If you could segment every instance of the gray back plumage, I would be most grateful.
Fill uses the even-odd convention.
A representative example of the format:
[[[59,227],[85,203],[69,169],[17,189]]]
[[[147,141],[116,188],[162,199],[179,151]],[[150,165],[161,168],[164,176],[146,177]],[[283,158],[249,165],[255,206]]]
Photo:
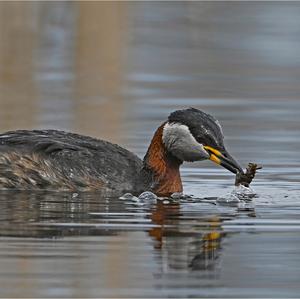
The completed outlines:
[[[125,149],[115,144],[98,139],[66,132],[53,130],[34,130],[32,131],[20,130],[0,134],[0,187],[16,188],[23,187],[24,189],[39,188],[45,188],[49,185],[55,188],[70,189],[77,187],[84,189],[92,187],[96,189],[105,187],[109,189],[119,188],[120,191],[133,189],[139,175],[138,173],[142,167],[142,162],[137,156]]]

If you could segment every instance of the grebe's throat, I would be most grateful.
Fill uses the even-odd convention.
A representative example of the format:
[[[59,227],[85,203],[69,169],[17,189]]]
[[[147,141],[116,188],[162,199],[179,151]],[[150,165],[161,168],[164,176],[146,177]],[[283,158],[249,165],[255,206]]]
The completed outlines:
[[[182,161],[175,157],[169,152],[166,149],[163,143],[162,139],[163,131],[165,124],[164,122],[157,130],[154,135],[152,139],[151,143],[145,156],[143,161],[144,165],[143,169],[150,173],[152,182],[151,183],[151,187],[152,191],[158,195],[163,196],[169,196],[173,193],[178,192],[182,192],[182,184],[180,175],[179,168],[182,163]]]

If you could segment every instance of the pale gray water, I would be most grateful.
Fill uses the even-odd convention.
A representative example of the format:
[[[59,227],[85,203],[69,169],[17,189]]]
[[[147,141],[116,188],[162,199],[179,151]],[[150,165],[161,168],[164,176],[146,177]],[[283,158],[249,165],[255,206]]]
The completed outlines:
[[[234,176],[209,162],[185,164],[182,170],[185,193],[194,195],[198,200],[164,204],[141,205],[115,198],[104,198],[99,194],[0,192],[0,297],[258,297],[300,297],[300,193],[299,188],[300,166],[300,123],[299,119],[300,103],[300,4],[295,2],[217,3],[202,2],[148,3],[19,2],[15,3],[0,3],[1,42],[0,47],[0,131],[21,128],[54,128],[74,131],[118,142],[143,157],[155,128],[175,109],[192,106],[213,114],[223,125],[228,150],[244,165],[251,161],[265,166],[251,186],[259,195],[253,202],[232,207],[215,204],[214,198],[225,195],[233,190]]]

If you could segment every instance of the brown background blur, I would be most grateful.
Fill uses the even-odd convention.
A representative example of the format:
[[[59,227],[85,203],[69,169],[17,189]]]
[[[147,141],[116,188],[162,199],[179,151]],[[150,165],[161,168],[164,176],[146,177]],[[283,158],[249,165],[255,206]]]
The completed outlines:
[[[172,110],[182,107],[195,106],[215,115],[225,127],[225,132],[229,139],[241,139],[246,129],[249,136],[253,134],[278,134],[278,129],[272,131],[276,126],[286,134],[298,128],[298,111],[300,88],[300,4],[295,2],[91,2],[0,2],[0,131],[24,128],[54,128],[73,131],[122,143],[139,153],[144,152],[154,129],[163,121]]]

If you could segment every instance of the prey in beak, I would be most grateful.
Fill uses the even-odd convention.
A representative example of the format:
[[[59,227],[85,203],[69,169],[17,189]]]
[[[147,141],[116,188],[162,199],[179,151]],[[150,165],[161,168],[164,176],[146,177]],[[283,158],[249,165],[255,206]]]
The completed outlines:
[[[210,146],[204,146],[204,149],[210,154],[209,159],[217,164],[221,165],[222,166],[233,173],[237,174],[238,173],[244,173],[242,168],[237,161],[226,152],[228,151],[224,150],[220,151]]]

